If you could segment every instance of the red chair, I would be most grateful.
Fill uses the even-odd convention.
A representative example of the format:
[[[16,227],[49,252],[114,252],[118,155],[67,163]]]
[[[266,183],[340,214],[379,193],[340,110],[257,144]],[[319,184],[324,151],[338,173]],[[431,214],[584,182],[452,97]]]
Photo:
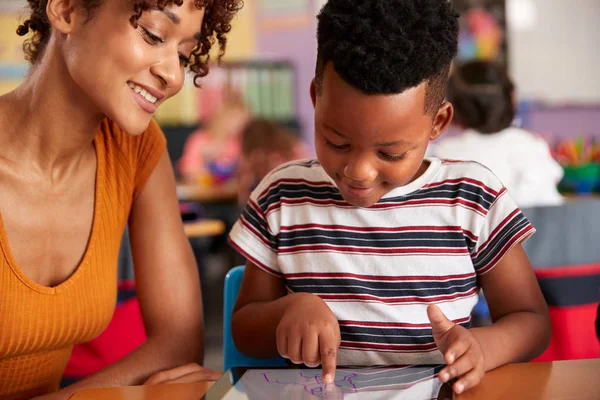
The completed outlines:
[[[600,357],[600,342],[596,330],[596,322],[600,298],[600,263],[576,266],[554,267],[535,270],[541,288],[549,307],[552,326],[552,336],[550,344],[546,351],[534,361],[572,360]]]
[[[74,346],[72,354],[64,373],[64,382],[73,382],[91,375],[103,368],[121,359],[146,341],[146,334],[140,310],[139,303],[135,294],[135,286],[133,280],[119,282],[118,291],[118,302],[111,321],[103,333],[91,341]]]

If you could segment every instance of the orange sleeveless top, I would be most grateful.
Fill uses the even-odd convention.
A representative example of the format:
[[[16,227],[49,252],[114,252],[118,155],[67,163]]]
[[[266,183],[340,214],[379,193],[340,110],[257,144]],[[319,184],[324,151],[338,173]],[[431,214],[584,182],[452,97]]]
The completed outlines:
[[[115,308],[117,288],[117,262],[121,239],[133,202],[154,169],[166,148],[164,134],[153,120],[146,131],[138,136],[132,136],[122,131],[111,121],[105,119],[94,139],[97,161],[94,213],[90,239],[81,262],[75,272],[64,282],[55,287],[45,287],[31,280],[20,269],[12,255],[0,213],[0,399],[26,399],[57,390],[64,369],[69,358],[74,344],[88,341],[99,335],[109,323]]]

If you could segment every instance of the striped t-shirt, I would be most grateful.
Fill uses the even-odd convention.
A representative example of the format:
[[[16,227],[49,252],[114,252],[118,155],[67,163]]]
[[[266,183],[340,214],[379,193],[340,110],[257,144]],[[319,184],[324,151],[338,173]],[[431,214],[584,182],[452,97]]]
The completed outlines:
[[[269,174],[254,191],[243,213],[230,234],[230,241],[244,256],[266,272],[285,279],[288,292],[309,292],[322,298],[338,318],[341,334],[341,344],[338,356],[338,365],[391,365],[429,363],[444,363],[434,341],[426,311],[428,304],[438,304],[447,317],[468,328],[479,288],[478,276],[491,270],[514,245],[526,239],[534,230],[495,175],[479,163],[428,159],[430,164],[425,173],[410,184],[392,190],[371,207],[361,208],[348,204],[318,161],[288,163]]]

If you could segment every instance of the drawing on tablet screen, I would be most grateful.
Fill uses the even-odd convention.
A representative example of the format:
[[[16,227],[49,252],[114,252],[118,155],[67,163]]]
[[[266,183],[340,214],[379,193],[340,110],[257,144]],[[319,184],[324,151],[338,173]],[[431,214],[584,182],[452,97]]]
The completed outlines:
[[[387,392],[388,399],[391,391],[397,392],[406,390],[422,392],[426,398],[438,391],[441,384],[436,378],[442,366],[432,366],[425,368],[400,368],[338,369],[333,383],[328,385],[322,381],[322,370],[318,369],[310,370],[287,369],[277,370],[250,370],[242,377],[243,385],[247,392],[267,398],[296,398],[292,396],[303,393],[318,398],[354,398],[356,394],[363,392]]]
[[[280,379],[275,372],[264,372],[263,375],[265,382],[273,384],[294,385],[303,386],[304,390],[309,393],[315,395],[324,391],[327,385],[322,380],[322,374],[306,374],[303,372],[299,372],[295,380],[291,381],[287,379]],[[347,392],[352,393],[359,391],[356,385],[352,380],[359,375],[355,373],[344,372],[343,374],[336,373],[335,381],[331,384]]]

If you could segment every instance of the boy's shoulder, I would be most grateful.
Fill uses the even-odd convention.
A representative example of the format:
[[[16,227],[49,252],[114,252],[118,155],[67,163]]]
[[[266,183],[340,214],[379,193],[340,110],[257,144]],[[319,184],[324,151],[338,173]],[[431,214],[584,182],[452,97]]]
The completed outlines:
[[[282,180],[289,180],[291,181],[300,179],[307,181],[330,180],[317,159],[307,159],[303,160],[297,160],[285,163],[273,169],[270,173],[266,175],[261,184],[266,182],[273,183]]]
[[[286,162],[275,168],[271,172],[271,174],[286,175],[286,174],[301,173],[301,170],[305,172],[312,169],[317,170],[322,169],[320,162],[316,159],[301,159],[297,160]]]
[[[301,186],[334,186],[333,182],[324,170],[318,160],[314,159],[307,159],[305,160],[297,160],[285,163],[274,169],[270,173],[266,175],[254,191],[255,194],[261,197],[267,193],[279,190],[289,189],[290,185]]]
[[[445,159],[441,159],[441,165],[440,172],[436,177],[435,181],[430,184],[430,186],[439,183],[452,181],[455,182],[463,182],[482,185],[494,192],[499,192],[505,187],[500,180],[489,168],[478,162],[472,161]]]

